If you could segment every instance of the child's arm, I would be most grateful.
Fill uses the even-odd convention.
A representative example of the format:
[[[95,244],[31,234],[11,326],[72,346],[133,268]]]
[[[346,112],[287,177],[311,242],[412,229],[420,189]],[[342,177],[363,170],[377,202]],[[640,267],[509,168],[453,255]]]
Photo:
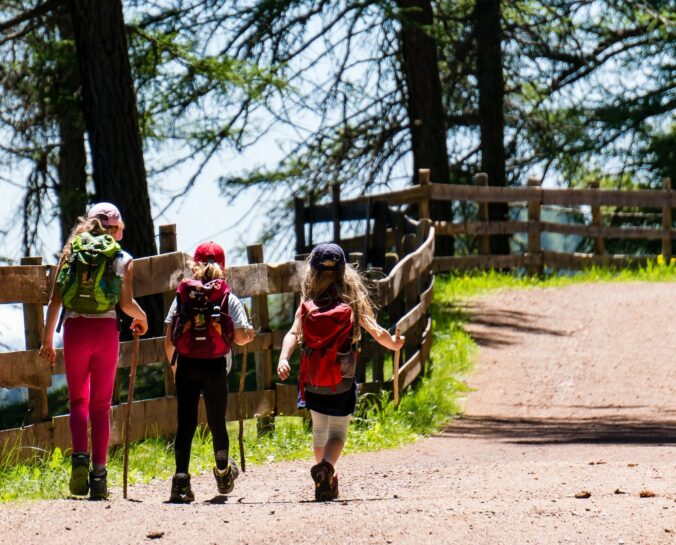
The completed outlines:
[[[238,328],[234,330],[234,342],[239,346],[245,345],[251,342],[255,337],[255,333],[254,329],[250,326],[244,328]]]
[[[300,307],[296,313],[292,327],[285,336],[283,340],[277,371],[279,378],[283,381],[289,377],[291,369],[290,368],[289,359],[293,353],[298,343],[297,337],[300,318]]]
[[[56,287],[55,279],[52,283],[49,302],[47,308],[47,313],[45,327],[43,333],[42,344],[38,354],[50,363],[51,367],[55,365],[56,354],[53,345],[53,337],[62,303],[60,292]],[[60,268],[62,262],[60,260],[57,266],[57,273]],[[54,279],[57,277],[54,274]]]
[[[172,363],[173,358],[175,350],[171,337],[172,331],[172,324],[168,324],[166,330],[164,345],[165,353],[169,362]]]
[[[133,297],[133,261],[130,259],[125,268],[125,272],[121,288],[119,305],[122,311],[133,319],[130,328],[140,335],[146,334],[148,327],[146,314]]]
[[[392,335],[385,329],[380,326],[374,321],[362,319],[361,322],[361,326],[381,345],[393,351],[398,350],[403,346],[405,338],[406,337],[400,336],[399,339]]]
[[[248,315],[242,303],[233,293],[228,298],[228,312],[233,320],[234,330],[234,343],[240,346],[250,343],[255,337],[255,332],[249,321]]]

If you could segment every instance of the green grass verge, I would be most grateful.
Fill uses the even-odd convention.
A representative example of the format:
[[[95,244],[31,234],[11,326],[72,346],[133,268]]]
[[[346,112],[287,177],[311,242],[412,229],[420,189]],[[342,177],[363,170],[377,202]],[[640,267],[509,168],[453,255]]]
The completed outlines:
[[[635,271],[621,270],[593,269],[571,276],[555,276],[539,279],[495,272],[482,272],[452,275],[437,280],[432,310],[434,338],[430,362],[422,379],[403,395],[399,407],[395,410],[387,392],[366,396],[362,399],[350,430],[346,453],[398,447],[438,430],[459,411],[458,399],[468,390],[461,378],[471,369],[477,347],[462,327],[467,318],[456,303],[494,290],[539,287],[557,287],[581,282],[676,281],[676,264],[656,263]],[[32,461],[16,463],[16,452],[0,453],[0,501],[58,498],[68,495],[69,459],[58,449],[51,454],[37,453]],[[253,465],[276,460],[311,459],[311,432],[301,418],[278,417],[275,432],[258,438],[254,420],[245,424],[245,440],[247,463]],[[168,479],[173,473],[174,464],[172,443],[163,439],[149,439],[132,444],[130,452],[130,483],[149,482],[155,479]],[[191,473],[209,472],[213,464],[211,438],[208,431],[198,431],[194,440],[191,461]],[[122,449],[112,449],[109,462],[109,482],[114,487],[122,484]],[[230,423],[231,452],[237,459],[237,423]]]

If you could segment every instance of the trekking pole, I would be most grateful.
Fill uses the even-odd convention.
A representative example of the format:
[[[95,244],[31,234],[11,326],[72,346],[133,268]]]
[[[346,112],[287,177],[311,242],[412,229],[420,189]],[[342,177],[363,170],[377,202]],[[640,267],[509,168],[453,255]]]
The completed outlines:
[[[133,399],[134,388],[138,361],[140,342],[138,333],[134,330],[133,337],[133,347],[130,371],[129,380],[127,402],[125,413],[124,436],[124,451],[123,474],[123,498],[127,500],[128,466],[130,429],[131,423],[131,410]]]
[[[399,375],[400,353],[400,349],[396,349],[394,353],[393,364],[393,390],[394,404],[396,408],[399,403]],[[398,342],[400,338],[400,330],[397,326],[395,335]]]
[[[244,428],[244,417],[245,403],[244,390],[247,364],[248,348],[248,344],[245,344],[243,348],[242,361],[238,397],[238,408],[239,424],[238,437],[241,468],[244,473],[246,470],[246,464],[245,460],[243,436]],[[249,312],[247,306],[243,305],[247,318],[247,322],[249,319]]]

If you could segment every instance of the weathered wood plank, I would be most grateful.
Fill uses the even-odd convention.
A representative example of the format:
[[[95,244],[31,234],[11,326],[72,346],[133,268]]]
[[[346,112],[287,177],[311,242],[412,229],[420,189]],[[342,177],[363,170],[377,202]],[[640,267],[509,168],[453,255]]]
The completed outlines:
[[[182,252],[172,252],[159,255],[135,259],[133,264],[134,270],[133,284],[134,288],[134,295],[138,297],[156,294],[176,289],[181,279],[190,275],[188,264],[191,257]]]
[[[435,200],[459,200],[481,202],[518,202],[539,199],[539,192],[542,191],[542,205],[585,205],[616,206],[629,206],[653,208],[660,208],[670,205],[672,198],[670,192],[663,190],[614,190],[600,189],[596,190],[588,189],[543,189],[524,187],[485,187],[465,185],[445,184],[431,184],[431,198]]]
[[[528,222],[509,221],[507,222],[478,222],[454,223],[443,221],[437,221],[434,224],[437,235],[442,235],[453,236],[462,234],[474,236],[479,235],[509,234],[524,233],[528,232]]]
[[[164,362],[166,359],[164,348],[165,337],[153,337],[139,340],[139,352],[138,365],[146,365],[159,362]],[[122,341],[120,345],[118,364],[118,369],[126,368],[130,367],[131,363],[133,348],[133,341]]]
[[[419,350],[410,357],[399,370],[399,383],[401,391],[410,386],[413,381],[419,376],[422,371],[424,363],[428,357],[432,341],[432,321],[429,317],[424,333],[423,331],[422,342]]]
[[[433,296],[434,277],[433,275],[430,284],[424,292],[420,296],[420,302],[410,310],[397,322],[396,326],[400,331],[403,334],[420,321],[426,314]]]
[[[281,384],[277,383],[275,386],[276,390],[276,414],[282,416],[294,416],[302,414],[303,411],[297,408],[298,390],[298,386],[293,384]]]
[[[660,229],[651,228],[629,227],[617,227],[590,225],[564,224],[546,222],[542,222],[542,231],[574,235],[589,237],[617,238],[626,239],[638,239],[657,240],[662,238],[664,231]],[[676,229],[672,229],[672,234],[676,235]]]
[[[465,185],[446,184],[433,183],[431,186],[431,198],[434,200],[455,200],[481,202],[517,202],[526,201],[537,198],[539,189],[535,189],[526,187],[504,187]]]
[[[306,265],[302,260],[282,263],[252,264],[232,267],[228,269],[228,282],[233,292],[239,297],[244,297],[277,293],[299,292]]]
[[[431,228],[427,238],[419,248],[414,252],[408,255],[396,264],[387,278],[375,281],[374,283],[377,295],[377,301],[380,306],[385,306],[391,303],[408,283],[416,279],[425,270],[431,265],[434,257],[434,247],[435,229]]]
[[[49,276],[53,267],[49,265],[22,265],[18,266],[6,266],[0,267],[0,304],[15,303],[21,303],[28,304],[32,303],[43,304],[47,304],[49,297]]]
[[[631,207],[660,208],[671,201],[670,193],[662,190],[620,190],[598,189],[543,189],[543,205],[587,205]]]
[[[39,349],[0,353],[0,386],[5,388],[24,387],[39,389],[51,386],[51,379],[52,371],[48,362],[39,357]]]

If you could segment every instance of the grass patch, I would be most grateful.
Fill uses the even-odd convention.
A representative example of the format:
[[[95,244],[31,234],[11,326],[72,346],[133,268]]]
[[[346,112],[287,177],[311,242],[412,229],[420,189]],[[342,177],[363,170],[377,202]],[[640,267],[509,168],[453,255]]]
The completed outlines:
[[[538,279],[495,272],[482,272],[451,275],[438,279],[431,311],[433,320],[434,340],[431,356],[424,375],[413,388],[403,394],[399,408],[395,410],[388,392],[366,396],[361,400],[350,431],[346,453],[394,448],[414,441],[419,437],[435,432],[459,412],[458,399],[468,390],[462,379],[471,369],[477,347],[462,327],[468,318],[457,303],[488,292],[503,289],[525,289],[535,287],[557,287],[583,282],[676,281],[676,264],[667,265],[659,262],[634,271],[625,270],[591,269],[572,276],[554,276]],[[0,453],[0,501],[59,498],[67,495],[70,459],[58,449],[52,453],[37,452],[33,459],[18,464],[17,451]],[[311,432],[301,418],[277,417],[274,433],[258,438],[255,421],[245,421],[245,443],[247,463],[253,465],[277,460],[312,459]],[[165,439],[149,439],[130,445],[130,483],[146,483],[156,479],[168,479],[174,471],[174,456],[172,442]],[[194,474],[212,471],[213,455],[210,432],[199,429],[193,441],[190,471]],[[122,449],[112,449],[109,460],[109,484],[118,488],[122,483]],[[232,455],[238,458],[237,423],[228,423]]]

